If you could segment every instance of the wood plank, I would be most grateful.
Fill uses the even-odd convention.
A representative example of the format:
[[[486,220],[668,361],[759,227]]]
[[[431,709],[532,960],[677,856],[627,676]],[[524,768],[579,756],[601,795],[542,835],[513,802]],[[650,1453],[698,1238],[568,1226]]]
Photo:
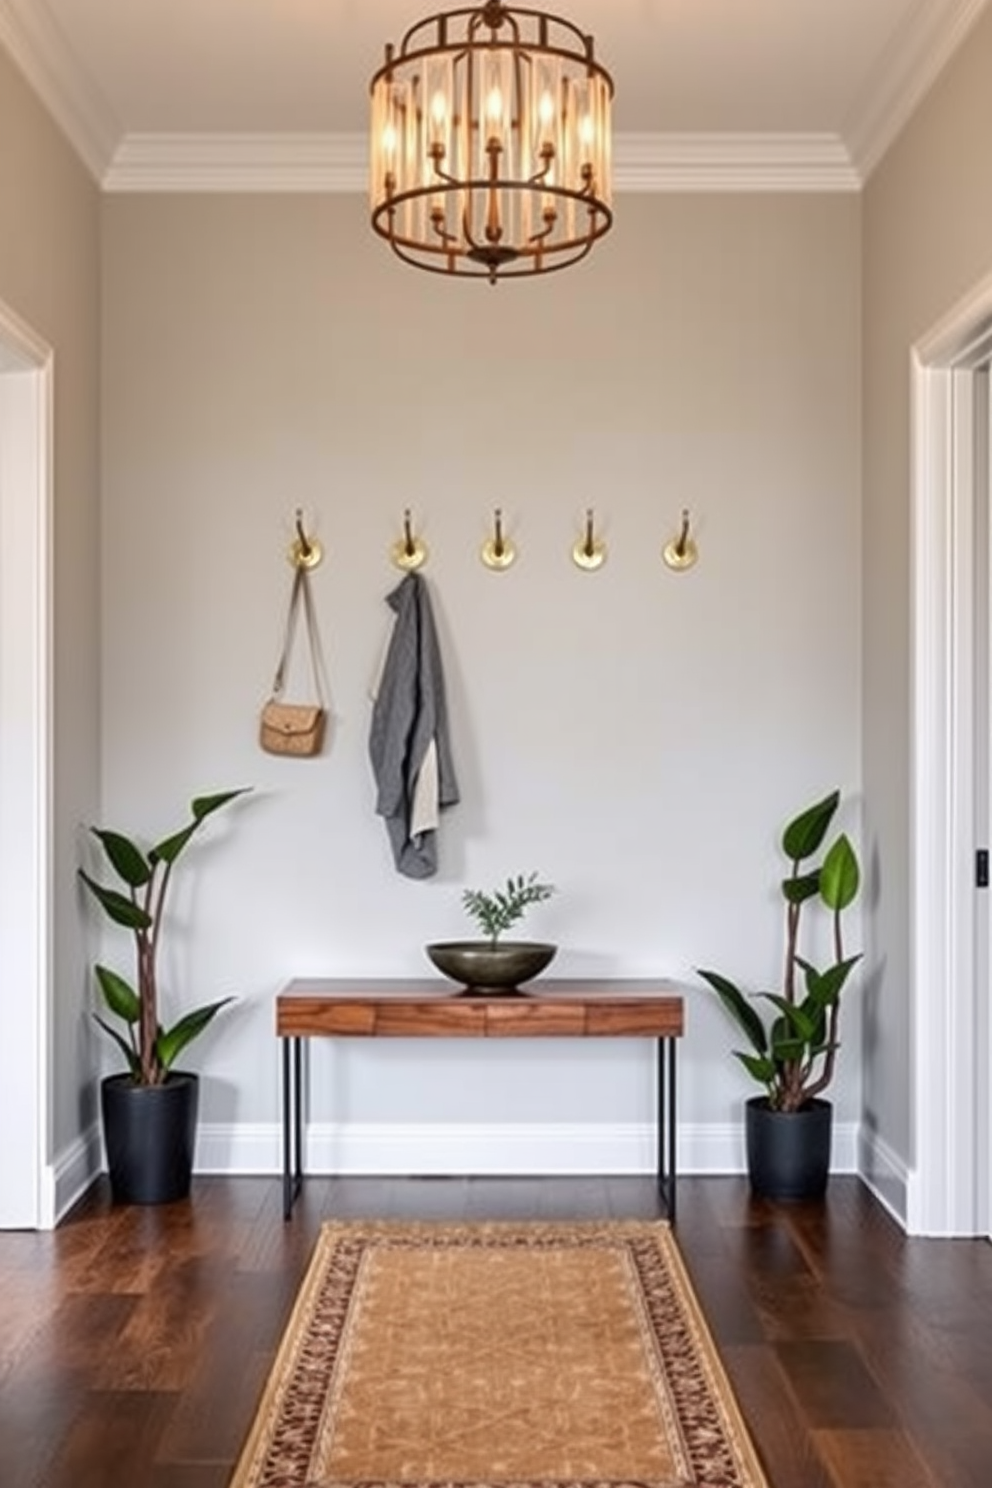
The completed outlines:
[[[809,1423],[815,1428],[887,1427],[894,1424],[894,1413],[883,1392],[869,1370],[859,1349],[850,1339],[806,1339],[775,1344],[774,1350]]]
[[[375,1006],[375,1034],[382,1036],[418,1037],[484,1037],[486,1033],[486,1004],[475,999],[454,997],[435,1001],[415,1002],[383,1002]]]
[[[93,1387],[109,1392],[130,1391],[179,1391],[186,1387],[196,1370],[205,1339],[210,1335],[218,1302],[223,1297],[225,1273],[213,1256],[181,1259],[165,1270],[154,1286],[139,1299],[102,1365],[93,1367]]]
[[[54,1356],[43,1359],[34,1356],[18,1360],[15,1368],[6,1374],[0,1386],[0,1459],[3,1488],[50,1488],[48,1469],[74,1419],[90,1410],[90,1402],[86,1379],[78,1370],[69,1369]]]
[[[45,1488],[120,1488],[145,1481],[145,1473],[139,1465],[155,1461],[162,1431],[175,1404],[174,1396],[152,1392],[127,1391],[118,1393],[91,1391],[87,1397],[87,1409],[70,1424],[60,1448],[42,1481]]]
[[[632,1037],[680,1037],[683,1032],[683,1009],[681,999],[668,998],[649,1003],[633,1003],[619,1000],[615,1002],[607,1000],[588,1003],[586,1033],[591,1036]]]
[[[778,1361],[764,1345],[726,1345],[720,1353],[760,1458],[774,1488],[835,1488],[822,1461],[800,1405],[795,1401]]]
[[[214,1463],[167,1463],[154,1465],[143,1478],[141,1488],[229,1488],[231,1473],[230,1465],[226,1462]]]
[[[353,999],[330,1000],[318,997],[285,995],[277,999],[276,1032],[279,1037],[329,1036],[371,1036],[377,1033],[375,1004],[371,1000]]]
[[[869,1430],[836,1430],[815,1432],[815,1438],[820,1456],[825,1460],[834,1488],[942,1488],[922,1461],[905,1432],[889,1429]]]
[[[535,1000],[523,996],[506,998],[488,1003],[486,1010],[486,1034],[493,1037],[582,1036],[586,1033],[586,1010],[581,1003],[569,1002],[554,1003]]]

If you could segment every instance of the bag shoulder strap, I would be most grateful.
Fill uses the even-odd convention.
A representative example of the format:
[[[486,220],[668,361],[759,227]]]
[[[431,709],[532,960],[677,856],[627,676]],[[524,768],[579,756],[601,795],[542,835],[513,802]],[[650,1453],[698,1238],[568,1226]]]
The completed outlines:
[[[321,679],[320,647],[314,607],[307,570],[301,565],[296,568],[287,614],[282,648],[272,687],[273,696],[278,698],[282,692],[288,670],[295,632],[298,611],[302,602],[315,692],[320,706],[326,707],[324,692]]]

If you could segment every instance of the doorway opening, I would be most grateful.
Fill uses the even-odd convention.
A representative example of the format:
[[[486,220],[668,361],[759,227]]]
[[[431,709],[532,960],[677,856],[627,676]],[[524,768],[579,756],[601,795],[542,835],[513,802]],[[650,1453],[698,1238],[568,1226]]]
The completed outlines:
[[[979,850],[990,847],[990,645],[989,367],[992,356],[992,274],[914,347],[912,370],[914,432],[912,538],[913,582],[910,914],[913,1044],[910,1093],[914,1109],[916,1162],[907,1186],[907,1226],[911,1234],[978,1235],[992,1231],[989,1176],[992,1165],[992,1117],[986,1092],[992,1070],[989,1018],[989,889],[979,887]]]
[[[0,957],[4,986],[4,1036],[0,1043],[0,1128],[6,1135],[0,1146],[0,1228],[48,1228],[54,1224],[55,1195],[50,1156],[51,886],[50,882],[51,762],[50,561],[52,350],[10,309],[0,301]]]

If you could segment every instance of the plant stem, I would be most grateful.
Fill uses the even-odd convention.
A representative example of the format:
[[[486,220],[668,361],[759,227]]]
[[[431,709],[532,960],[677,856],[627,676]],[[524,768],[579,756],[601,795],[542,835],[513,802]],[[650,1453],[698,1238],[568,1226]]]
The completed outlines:
[[[787,930],[783,993],[790,1003],[795,1003],[795,971],[801,903],[789,901],[787,907]],[[798,864],[794,864],[792,877],[794,882],[798,875]]]
[[[794,1005],[796,1001],[796,966],[801,908],[801,901],[789,900],[787,904],[786,943],[783,992],[789,1003]],[[795,1109],[802,1089],[802,1066],[800,1061],[790,1060],[783,1065],[781,1078],[782,1098],[780,1109],[788,1111]],[[799,875],[799,862],[793,860],[791,880],[795,882]]]
[[[141,1010],[140,1017],[140,1058],[142,1083],[148,1085],[157,1084],[157,1074],[155,1054],[155,1043],[157,1032],[154,955],[154,950],[147,931],[141,929],[137,933],[138,984]]]
[[[807,1100],[812,1100],[828,1087],[833,1077],[837,1044],[837,1033],[839,1018],[839,996],[831,1006],[828,1018],[827,1043],[828,1047],[819,1079],[808,1087],[806,1093]],[[840,910],[834,910],[834,953],[836,962],[844,961]]]
[[[156,1043],[159,1023],[157,1001],[156,966],[157,938],[157,917],[161,909],[162,891],[160,887],[157,904],[153,904],[156,877],[154,869],[146,887],[143,908],[151,921],[150,928],[137,930],[138,985],[141,1008],[140,1031],[141,1082],[146,1085],[155,1085],[161,1082],[161,1073],[156,1054]]]

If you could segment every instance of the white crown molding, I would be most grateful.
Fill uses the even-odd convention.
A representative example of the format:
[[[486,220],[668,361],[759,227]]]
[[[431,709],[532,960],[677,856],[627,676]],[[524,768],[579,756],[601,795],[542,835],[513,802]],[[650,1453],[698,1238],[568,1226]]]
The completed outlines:
[[[329,192],[364,193],[367,189],[367,137],[363,134],[335,135],[195,135],[133,134],[125,137],[102,181],[107,192]],[[618,136],[614,143],[614,189],[618,192],[749,191],[857,191],[861,183],[839,138],[831,135],[635,134]]]
[[[121,128],[106,100],[83,71],[46,7],[29,0],[0,0],[0,45],[4,48],[93,176],[99,183],[112,159],[115,147],[121,136]]]
[[[920,0],[905,27],[901,29],[870,79],[862,98],[849,115],[842,131],[852,161],[863,183],[881,160],[986,7],[988,0]]]
[[[614,189],[619,192],[764,191],[857,191],[861,184],[841,137],[826,133],[677,133],[668,134],[621,134],[614,140]]]
[[[103,179],[104,190],[111,192],[183,192],[367,192],[368,143],[365,134],[271,134],[130,134],[123,138]]]

